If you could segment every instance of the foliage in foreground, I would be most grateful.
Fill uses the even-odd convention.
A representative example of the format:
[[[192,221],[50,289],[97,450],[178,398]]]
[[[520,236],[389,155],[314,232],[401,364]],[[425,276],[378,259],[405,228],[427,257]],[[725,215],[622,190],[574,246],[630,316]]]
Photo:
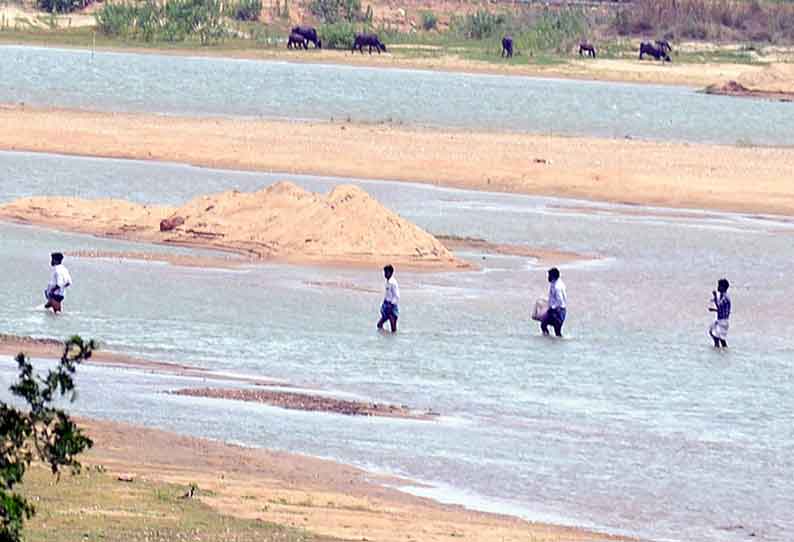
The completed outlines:
[[[63,354],[57,367],[48,371],[46,379],[34,373],[34,369],[28,358],[21,352],[16,358],[19,372],[19,381],[10,387],[12,394],[26,403],[25,410],[0,402],[0,445],[2,449],[0,456],[0,542],[15,542],[20,540],[23,523],[35,513],[34,507],[13,488],[23,480],[27,469],[33,460],[39,460],[48,465],[54,475],[58,475],[65,466],[79,472],[80,464],[75,457],[93,445],[92,441],[84,435],[65,412],[52,406],[54,401],[63,396],[73,402],[76,394],[73,376],[79,363],[90,358],[95,346],[93,341],[85,342],[77,335],[66,341]]]

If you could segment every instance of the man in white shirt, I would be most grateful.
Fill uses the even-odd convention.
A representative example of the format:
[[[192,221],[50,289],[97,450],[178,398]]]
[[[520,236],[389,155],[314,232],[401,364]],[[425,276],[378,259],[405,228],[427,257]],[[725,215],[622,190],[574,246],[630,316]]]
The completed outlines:
[[[383,268],[385,280],[385,292],[384,299],[381,306],[381,317],[377,325],[378,330],[382,330],[385,322],[389,321],[392,333],[397,332],[397,322],[399,315],[399,287],[397,282],[393,275],[395,270],[392,265],[388,265]]]
[[[548,280],[550,284],[548,302],[548,310],[540,324],[543,335],[549,335],[548,326],[551,325],[554,329],[556,337],[562,337],[562,327],[566,317],[567,303],[567,295],[565,285],[561,279],[559,270],[555,267],[548,270]]]
[[[72,280],[69,272],[63,264],[63,253],[56,252],[51,254],[51,265],[53,268],[52,274],[47,287],[44,293],[47,300],[44,308],[51,308],[55,314],[61,312],[65,291],[71,284]]]

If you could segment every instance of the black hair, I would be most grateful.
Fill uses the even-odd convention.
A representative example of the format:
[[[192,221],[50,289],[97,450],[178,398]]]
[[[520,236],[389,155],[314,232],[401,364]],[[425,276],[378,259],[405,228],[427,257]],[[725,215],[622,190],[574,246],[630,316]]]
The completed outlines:
[[[390,275],[393,274],[394,270],[393,266],[390,264],[385,266],[384,265],[383,272]]]
[[[54,264],[60,264],[63,260],[64,257],[62,253],[58,252],[53,252],[55,253],[51,253],[51,259]]]
[[[551,280],[555,280],[559,279],[560,275],[560,274],[559,270],[555,267],[553,267],[549,269],[548,273]]]
[[[730,285],[728,280],[724,278],[718,280],[718,289],[727,291]]]

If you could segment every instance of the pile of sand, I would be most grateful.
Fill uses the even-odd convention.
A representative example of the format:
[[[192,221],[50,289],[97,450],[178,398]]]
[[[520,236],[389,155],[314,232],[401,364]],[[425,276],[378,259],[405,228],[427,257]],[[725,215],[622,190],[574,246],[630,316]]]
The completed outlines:
[[[794,65],[776,63],[770,65],[761,70],[753,70],[742,73],[736,79],[706,87],[705,92],[711,94],[764,98],[786,101],[794,101]]]
[[[151,242],[198,246],[231,250],[260,259],[277,259],[285,261],[369,265],[391,263],[416,266],[448,268],[465,266],[434,237],[386,208],[359,187],[345,185],[337,186],[326,196],[306,191],[290,182],[281,182],[251,194],[234,191],[197,197],[181,207],[149,206],[116,199],[87,200],[67,197],[40,197],[24,198],[0,207],[0,218],[104,236]],[[165,220],[178,225],[167,231],[161,231],[161,223]]]
[[[742,74],[737,78],[737,83],[750,90],[771,92],[788,93],[794,93],[794,64],[774,63],[760,71],[749,71]]]

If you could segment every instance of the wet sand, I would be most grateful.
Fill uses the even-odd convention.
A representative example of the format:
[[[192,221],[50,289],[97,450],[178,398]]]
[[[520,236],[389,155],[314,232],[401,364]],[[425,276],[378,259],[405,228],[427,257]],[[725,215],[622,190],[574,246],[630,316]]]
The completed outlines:
[[[351,540],[375,540],[382,542],[472,540],[479,542],[516,542],[530,540],[538,542],[591,542],[628,539],[600,534],[585,530],[524,521],[510,516],[474,512],[458,506],[440,504],[428,499],[416,497],[382,485],[398,486],[409,485],[408,481],[378,475],[333,462],[300,455],[246,448],[131,425],[93,420],[79,420],[96,445],[82,460],[89,465],[101,465],[112,474],[122,474],[126,477],[178,484],[188,487],[192,484],[198,485],[198,499],[226,514],[304,528],[311,532]]]
[[[564,251],[536,249],[525,245],[493,243],[481,238],[464,237],[449,235],[439,235],[435,236],[450,250],[471,250],[489,254],[514,256],[530,258],[536,260],[541,264],[560,264],[599,259],[599,256]]]
[[[383,403],[347,400],[319,395],[310,395],[306,393],[298,393],[256,389],[220,388],[185,388],[169,392],[175,395],[210,398],[259,403],[286,409],[314,412],[326,412],[351,416],[368,416],[423,420],[432,419],[439,414],[432,411],[421,412],[410,409],[407,405],[392,405]]]
[[[380,125],[180,117],[134,114],[115,114],[9,106],[0,108],[0,124],[8,127],[0,133],[0,149],[181,162],[205,167],[412,181],[470,189],[568,197],[629,204],[794,215],[794,185],[789,181],[794,167],[794,148],[730,146],[482,132],[464,130],[415,128]]]

